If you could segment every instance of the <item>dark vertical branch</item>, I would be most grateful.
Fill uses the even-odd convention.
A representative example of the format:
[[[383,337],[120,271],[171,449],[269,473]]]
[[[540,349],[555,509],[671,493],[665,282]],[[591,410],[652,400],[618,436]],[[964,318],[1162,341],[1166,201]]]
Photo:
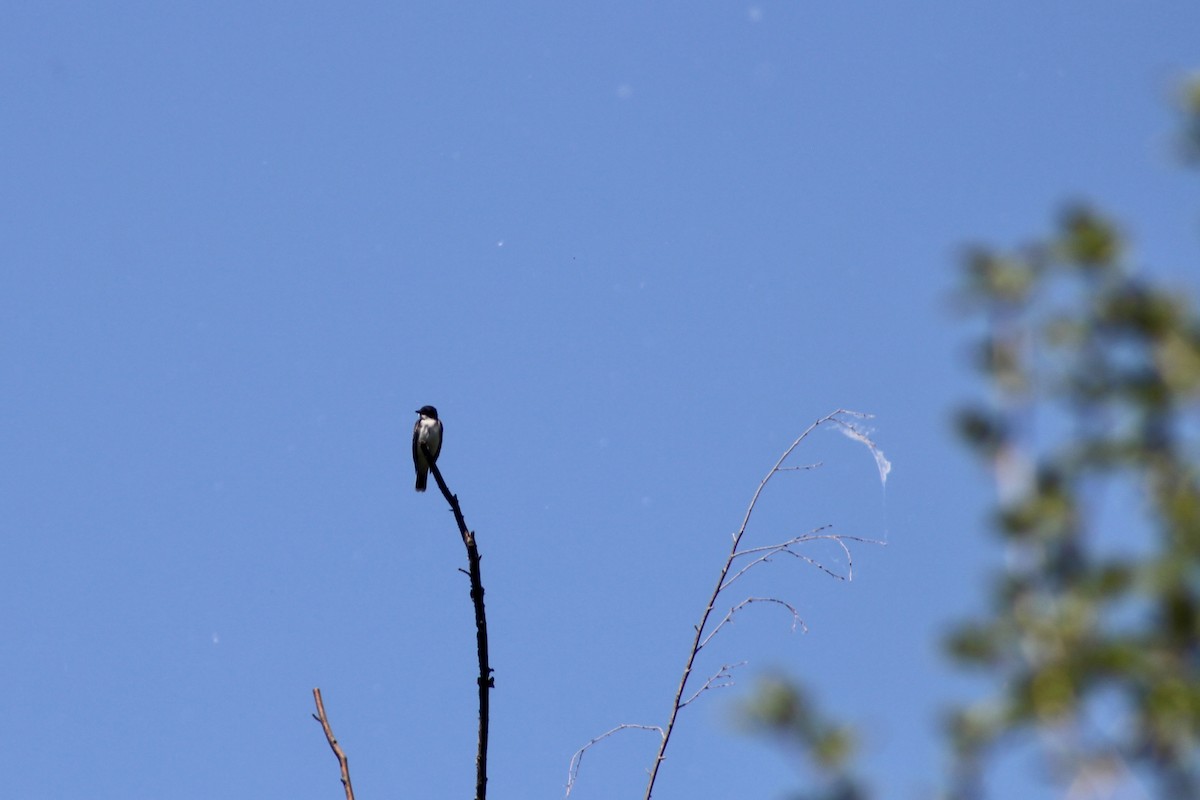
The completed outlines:
[[[324,708],[321,692],[319,688],[314,688],[313,693],[316,705],[317,711],[313,716],[321,725],[328,742],[338,761],[341,773],[341,779],[346,795],[346,800],[354,800],[354,793],[352,787],[348,765],[348,759],[333,733]]]
[[[422,443],[421,448],[436,482],[454,514],[468,557],[468,574],[470,581],[470,593],[474,607],[479,668],[478,686],[479,704],[479,728],[477,758],[476,800],[485,800],[487,777],[487,759],[489,716],[489,691],[494,685],[489,664],[487,628],[484,600],[484,591],[481,578],[480,557],[473,532],[468,529],[456,495],[450,492],[426,445]]]

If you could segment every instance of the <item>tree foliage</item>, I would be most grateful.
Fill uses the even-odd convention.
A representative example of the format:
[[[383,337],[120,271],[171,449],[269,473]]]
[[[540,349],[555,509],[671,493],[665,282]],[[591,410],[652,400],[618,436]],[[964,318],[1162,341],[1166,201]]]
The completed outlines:
[[[801,686],[781,676],[772,676],[761,680],[753,698],[742,710],[742,721],[748,729],[769,735],[798,761],[810,761],[819,777],[814,788],[794,795],[795,800],[865,800],[870,794],[854,773],[853,760],[856,750],[856,736],[850,727],[833,721],[817,708],[814,702]]]
[[[966,259],[964,299],[986,318],[986,332],[978,350],[978,365],[991,390],[991,401],[963,410],[957,423],[963,438],[995,475],[1000,500],[994,523],[1007,556],[992,588],[990,614],[960,627],[949,639],[949,652],[958,663],[986,671],[999,689],[993,699],[955,712],[949,727],[960,770],[955,791],[961,796],[975,796],[985,755],[1003,739],[1036,730],[1057,776],[1066,783],[1119,781],[1135,773],[1155,776],[1167,797],[1200,797],[1200,440],[1196,426],[1200,397],[1200,318],[1183,295],[1134,275],[1125,265],[1125,246],[1116,225],[1091,209],[1073,208],[1063,214],[1054,237],[1014,254],[977,250]],[[1133,498],[1122,507],[1104,504],[1115,520],[1099,513],[1104,497]]]
[[[959,798],[980,797],[989,760],[1004,744],[1023,740],[1044,756],[1053,779],[1084,794],[1134,778],[1146,781],[1164,798],[1200,798],[1200,316],[1188,296],[1134,272],[1119,225],[1089,207],[1077,206],[1065,210],[1050,237],[1014,252],[977,248],[964,258],[962,301],[983,327],[975,362],[987,386],[987,399],[960,411],[956,425],[963,440],[992,473],[999,493],[993,524],[1005,556],[992,581],[987,614],[959,625],[946,640],[953,662],[987,676],[993,695],[951,713],[947,729],[956,767],[950,793]],[[783,739],[805,754],[819,775],[818,790],[804,797],[866,797],[850,763],[852,734],[819,714],[798,685],[776,679],[760,691],[746,713],[754,727]],[[1198,77],[1182,91],[1183,149],[1188,159],[1200,163],[1200,81]]]

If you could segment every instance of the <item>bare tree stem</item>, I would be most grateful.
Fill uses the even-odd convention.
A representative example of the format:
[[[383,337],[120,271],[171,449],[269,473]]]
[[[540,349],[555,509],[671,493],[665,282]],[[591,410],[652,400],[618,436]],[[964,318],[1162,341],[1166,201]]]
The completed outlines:
[[[468,529],[456,495],[451,493],[427,447],[423,442],[421,447],[434,478],[453,513],[467,553],[470,594],[474,605],[479,673],[478,679],[479,727],[476,766],[476,800],[486,800],[489,717],[489,692],[495,686],[489,662],[487,626],[484,602],[484,589],[482,584],[480,564],[481,558],[477,547],[474,533]]]
[[[735,558],[739,553],[739,547],[759,498],[770,479],[782,469],[782,465],[800,443],[817,427],[838,417],[844,411],[840,409],[813,423],[791,443],[757,487],[746,511],[740,527],[733,536],[729,553],[698,623],[695,627],[695,635],[676,691],[673,698],[671,711],[662,735],[660,745],[650,772],[643,800],[650,800],[661,764],[664,760],[669,741],[680,711],[691,700],[685,701],[684,696],[697,656],[707,642],[704,634],[720,593],[727,586],[726,582]]]
[[[328,742],[339,763],[341,774],[341,779],[346,795],[346,800],[354,800],[354,793],[352,787],[348,764],[348,759],[333,733],[324,708],[321,692],[320,688],[314,688],[313,693],[317,710],[313,716],[321,725]]]

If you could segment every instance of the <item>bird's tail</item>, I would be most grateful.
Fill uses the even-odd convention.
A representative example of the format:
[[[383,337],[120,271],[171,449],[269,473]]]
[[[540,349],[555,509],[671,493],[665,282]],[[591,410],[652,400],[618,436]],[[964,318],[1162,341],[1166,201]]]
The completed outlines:
[[[415,488],[417,492],[422,492],[426,491],[427,485],[428,471],[419,471],[416,476]]]

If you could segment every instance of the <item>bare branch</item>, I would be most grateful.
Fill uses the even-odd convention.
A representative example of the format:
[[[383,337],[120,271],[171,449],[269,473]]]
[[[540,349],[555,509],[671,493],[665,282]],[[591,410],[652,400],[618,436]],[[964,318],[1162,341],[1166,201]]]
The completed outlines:
[[[467,573],[470,579],[470,593],[473,603],[475,616],[479,675],[477,679],[479,714],[476,781],[476,800],[486,800],[487,764],[490,712],[490,690],[495,686],[489,661],[487,625],[480,563],[481,559],[476,543],[475,535],[467,526],[456,495],[451,493],[426,445],[421,443],[423,453],[438,486],[451,508],[467,553],[468,561]]]
[[[834,578],[845,581],[852,580],[853,574],[852,554],[839,535],[829,535],[827,536],[805,537],[766,548],[767,552],[742,568],[732,577],[728,580],[722,589],[726,588],[752,568],[762,563],[768,562],[773,556],[781,554],[799,558]],[[834,541],[841,547],[847,559],[847,571],[845,575],[828,568],[824,564],[809,556],[791,549],[792,545],[818,539],[826,539]]]
[[[732,559],[760,552],[762,555],[742,567],[721,586],[719,590],[723,591],[751,569],[759,564],[770,561],[771,557],[781,552],[786,552],[795,555],[790,549],[791,546],[813,540],[829,538],[838,540],[840,536],[821,536],[810,533],[780,543],[739,551],[733,554]],[[826,525],[813,530],[823,530],[831,526]]]
[[[584,753],[599,742],[621,731],[633,729],[638,730],[657,731],[661,737],[664,733],[660,726],[656,726],[628,723],[624,723],[594,738],[577,751],[572,757],[569,768],[568,780],[564,797],[569,797],[577,778]]]
[[[796,438],[762,479],[753,494],[739,528],[732,536],[731,548],[698,623],[694,627],[695,635],[673,700],[671,709],[654,762],[651,768],[643,799],[650,800],[679,712],[723,674],[724,668],[685,701],[684,694],[699,652],[711,639],[716,630],[706,635],[707,626],[721,592],[755,565],[767,561],[776,554],[785,554],[800,558],[834,576],[841,577],[813,559],[791,549],[794,545],[820,538],[829,538],[838,543],[849,558],[849,552],[842,538],[856,539],[831,535],[818,536],[811,533],[764,549],[740,550],[740,546],[761,495],[772,478],[779,472],[813,468],[817,465],[798,467],[783,465],[795,450],[815,429],[826,424],[834,424],[846,434],[866,445],[875,457],[881,480],[885,480],[890,465],[874,442],[848,418],[867,419],[870,415],[839,409],[812,423]],[[759,553],[757,558],[730,577],[735,557]],[[725,625],[748,600],[733,608],[717,626],[717,630]],[[772,598],[752,599],[779,603],[792,610],[794,621],[800,620],[794,608],[783,602]]]
[[[886,541],[851,535],[839,534],[821,534],[809,533],[780,543],[742,550],[735,554],[734,558],[760,553],[764,554],[742,567],[722,585],[722,590],[726,589],[735,581],[756,565],[770,561],[774,555],[784,554],[799,558],[829,575],[839,580],[849,581],[853,579],[853,555],[846,542],[854,542],[886,546]],[[792,549],[794,545],[821,540],[834,541],[842,550],[847,562],[847,568],[845,574],[829,568],[815,559]],[[832,526],[826,525],[813,530],[825,530]]]
[[[841,538],[840,534],[831,534],[823,535],[819,532],[832,528],[832,524],[825,524],[812,529],[807,533],[792,538],[783,542],[740,550],[733,555],[734,559],[744,556],[767,551],[774,551],[790,545],[812,540],[826,538]]]
[[[686,706],[705,692],[712,689],[726,688],[733,685],[732,669],[745,665],[747,661],[742,661],[734,664],[728,664],[722,665],[718,671],[709,677],[701,687],[692,695],[681,703],[681,708]]]
[[[853,566],[848,549],[846,551],[848,560],[847,567],[847,573],[843,574],[827,567],[822,563],[805,554],[799,553],[789,549],[785,549],[780,552],[800,559],[830,576],[838,580],[849,581],[853,579]],[[839,541],[839,542],[845,550],[845,545]]]
[[[346,800],[354,800],[354,793],[352,787],[348,764],[348,759],[333,733],[324,708],[321,692],[320,688],[314,688],[313,693],[317,710],[313,716],[321,725],[328,742],[339,763],[341,774],[341,779],[346,795]]]
[[[703,649],[727,623],[731,623],[734,615],[744,607],[752,603],[761,602],[774,603],[782,606],[791,612],[793,618],[792,625],[792,633],[799,626],[803,632],[808,633],[807,628],[795,607],[784,601],[776,598],[748,597],[730,609],[724,617],[699,644],[699,648]]]

